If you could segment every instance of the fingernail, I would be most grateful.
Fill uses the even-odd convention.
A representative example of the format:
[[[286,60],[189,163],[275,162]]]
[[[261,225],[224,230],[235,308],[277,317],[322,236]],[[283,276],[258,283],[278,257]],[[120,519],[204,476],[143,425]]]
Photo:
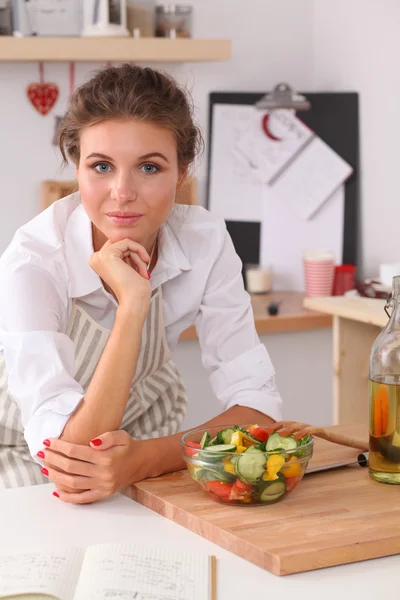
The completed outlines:
[[[95,446],[99,446],[102,445],[102,440],[99,438],[98,438],[91,440],[91,442],[90,443]]]
[[[46,458],[45,457],[45,455],[43,451],[39,451],[37,454],[38,457],[42,459]]]
[[[50,441],[47,439],[46,438],[43,442],[43,445],[47,447],[50,447]]]
[[[151,277],[151,275],[149,270],[147,271],[148,279],[152,278]]]
[[[55,491],[53,492],[53,496],[57,497],[58,498],[59,498],[59,494]]]
[[[46,476],[50,475],[49,474],[48,470],[47,469],[43,467],[41,470],[41,473]]]

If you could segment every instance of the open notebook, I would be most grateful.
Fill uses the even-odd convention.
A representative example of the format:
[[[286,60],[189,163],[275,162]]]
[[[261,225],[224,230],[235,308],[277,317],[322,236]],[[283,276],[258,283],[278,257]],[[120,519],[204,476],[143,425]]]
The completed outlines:
[[[200,553],[190,553],[140,545],[107,544],[91,545],[87,549],[75,548],[45,550],[36,552],[22,551],[18,553],[0,553],[0,598],[28,600],[49,600],[49,597],[61,600],[216,600],[215,568],[216,558]]]

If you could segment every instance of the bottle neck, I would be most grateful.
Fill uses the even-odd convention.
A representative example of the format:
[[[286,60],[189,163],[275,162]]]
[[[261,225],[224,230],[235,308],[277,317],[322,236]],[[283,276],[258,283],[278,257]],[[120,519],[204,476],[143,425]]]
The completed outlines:
[[[388,325],[386,326],[389,328],[399,328],[400,330],[400,296],[396,296],[396,297],[391,298],[390,304],[391,308],[391,314]],[[389,311],[390,313],[390,308]]]

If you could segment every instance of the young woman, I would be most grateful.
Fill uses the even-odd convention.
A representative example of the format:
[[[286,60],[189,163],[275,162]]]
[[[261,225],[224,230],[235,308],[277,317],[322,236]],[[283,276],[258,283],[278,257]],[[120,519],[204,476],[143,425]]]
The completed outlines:
[[[280,417],[280,400],[269,355],[256,334],[249,295],[244,291],[240,262],[223,222],[200,206],[175,205],[176,192],[183,183],[202,141],[186,93],[171,77],[151,69],[126,64],[101,71],[76,91],[60,130],[60,148],[65,161],[69,158],[75,166],[80,191],[58,201],[18,230],[0,261],[0,487],[31,485],[50,480],[57,486],[54,494],[66,502],[87,503],[110,495],[136,481],[185,467],[178,444],[187,401],[184,385],[170,354],[183,330],[195,322],[204,362],[222,413],[209,424],[272,422]]]

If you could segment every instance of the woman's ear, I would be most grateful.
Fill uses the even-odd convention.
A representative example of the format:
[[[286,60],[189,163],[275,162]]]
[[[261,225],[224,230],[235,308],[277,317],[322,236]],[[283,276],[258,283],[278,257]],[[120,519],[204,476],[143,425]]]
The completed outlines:
[[[178,179],[177,186],[177,190],[178,190],[182,187],[186,180],[188,175],[188,168],[186,165],[181,171]]]

